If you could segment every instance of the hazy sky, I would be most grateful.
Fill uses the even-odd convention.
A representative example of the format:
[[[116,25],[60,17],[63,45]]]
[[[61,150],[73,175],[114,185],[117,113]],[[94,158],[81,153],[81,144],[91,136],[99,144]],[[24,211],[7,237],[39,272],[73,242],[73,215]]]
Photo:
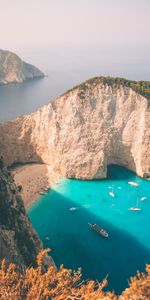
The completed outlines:
[[[1,48],[16,48],[42,45],[44,46],[56,44],[66,44],[70,43],[82,45],[92,44],[97,45],[110,44],[141,44],[150,45],[150,0],[66,0],[0,0],[0,34]]]
[[[46,102],[49,99],[53,99],[73,86],[89,78],[96,76],[117,76],[137,80],[150,80],[150,0],[0,0],[0,48],[13,51],[19,55],[22,59],[39,67],[48,77],[38,83],[34,82],[28,84],[4,88],[2,87],[0,93],[0,115],[9,119],[19,114],[30,112]]]
[[[149,79],[150,73],[150,0],[0,0],[0,48],[12,50],[20,55],[23,59],[33,63],[47,71],[48,58],[51,66],[51,70],[76,67],[80,72],[83,68],[86,72],[84,77],[93,75],[100,71],[107,74],[113,74],[127,76],[133,78],[141,78]],[[88,72],[85,70],[89,68]]]

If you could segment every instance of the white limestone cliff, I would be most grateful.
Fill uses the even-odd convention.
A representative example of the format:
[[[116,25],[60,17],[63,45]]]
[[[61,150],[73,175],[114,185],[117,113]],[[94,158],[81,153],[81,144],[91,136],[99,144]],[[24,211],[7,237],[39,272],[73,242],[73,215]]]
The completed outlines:
[[[56,173],[63,177],[84,179],[103,178],[107,177],[107,166],[111,164],[117,164],[128,168],[134,171],[140,176],[145,177],[150,175],[150,157],[149,153],[150,145],[150,110],[148,106],[148,100],[131,89],[122,85],[110,85],[99,80],[90,80],[76,87],[66,93],[51,103],[40,108],[37,112],[0,124],[0,153],[4,158],[5,162],[9,165],[15,162],[42,162],[48,165],[52,172]]]

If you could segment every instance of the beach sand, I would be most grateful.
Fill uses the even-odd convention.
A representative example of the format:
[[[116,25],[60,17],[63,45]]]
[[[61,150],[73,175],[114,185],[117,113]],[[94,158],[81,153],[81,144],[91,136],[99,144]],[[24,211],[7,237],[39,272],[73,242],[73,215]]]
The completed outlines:
[[[19,166],[16,167],[11,170],[13,175],[14,175],[14,179],[17,186],[20,185],[22,186],[22,189],[20,193],[24,202],[25,207],[27,208],[37,199],[40,194],[40,193],[44,188],[51,187],[57,180],[57,176],[53,174],[52,176],[52,173],[48,166],[44,164],[38,164],[32,163],[34,164],[27,164]]]

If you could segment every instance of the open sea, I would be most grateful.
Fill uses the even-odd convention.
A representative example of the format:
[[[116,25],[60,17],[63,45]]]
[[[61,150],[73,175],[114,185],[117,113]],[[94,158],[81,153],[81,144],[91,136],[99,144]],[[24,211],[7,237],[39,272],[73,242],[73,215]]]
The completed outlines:
[[[144,271],[146,263],[150,263],[150,182],[137,177],[134,173],[122,167],[114,166],[108,167],[108,178],[104,180],[84,181],[67,179],[59,181],[47,194],[40,196],[28,211],[29,218],[40,237],[45,247],[51,248],[51,254],[57,266],[63,265],[67,268],[76,269],[82,267],[83,279],[97,279],[100,281],[108,275],[108,289],[119,293],[128,286],[128,281],[129,277],[135,275],[137,270]],[[105,238],[95,232],[89,227],[88,223],[96,223],[106,230],[109,234],[109,238]],[[137,211],[128,210],[129,208],[138,206],[141,210]],[[137,183],[137,186],[130,185],[128,182],[132,182]],[[108,193],[114,193],[113,197]],[[71,211],[70,208],[76,208]]]
[[[40,68],[48,77],[41,79],[26,82],[19,84],[12,84],[0,86],[0,121],[5,121],[13,119],[18,116],[36,111],[41,106],[53,100],[66,91],[76,85],[92,77],[99,76],[117,76],[135,80],[150,80],[150,57],[149,55],[150,49],[142,45],[134,48],[131,44],[130,48],[123,46],[122,48],[115,46],[101,46],[95,47],[95,45],[86,47],[72,45],[51,45],[47,48],[35,48],[37,47],[27,49],[23,47],[20,49],[14,49],[15,52],[24,60]]]

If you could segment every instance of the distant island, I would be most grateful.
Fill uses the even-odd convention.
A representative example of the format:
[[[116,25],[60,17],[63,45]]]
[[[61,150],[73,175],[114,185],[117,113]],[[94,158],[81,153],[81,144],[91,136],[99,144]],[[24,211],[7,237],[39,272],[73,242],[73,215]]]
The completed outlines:
[[[14,53],[9,51],[4,50],[0,50],[0,86],[1,84],[18,83],[22,83],[23,81],[32,79],[36,78],[40,78],[44,77],[44,73],[34,66],[25,62],[18,56]]]

